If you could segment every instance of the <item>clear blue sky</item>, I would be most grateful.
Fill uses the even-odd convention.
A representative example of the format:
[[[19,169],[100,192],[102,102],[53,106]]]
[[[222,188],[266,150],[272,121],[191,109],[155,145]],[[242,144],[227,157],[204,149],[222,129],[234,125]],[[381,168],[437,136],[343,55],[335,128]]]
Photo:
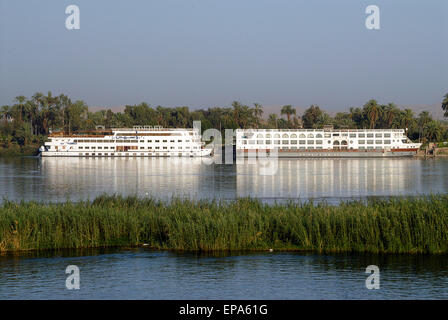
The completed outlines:
[[[83,99],[88,105],[109,107],[146,101],[152,105],[202,107],[230,105],[233,100],[249,103],[258,102],[267,106],[289,104],[306,107],[314,103],[330,111],[361,105],[373,97],[382,103],[395,102],[400,105],[439,103],[448,89],[448,0],[368,0],[326,0],[166,0],[126,1],[46,0],[40,1],[0,0],[0,104],[11,104],[14,97],[20,94],[30,96],[38,91],[68,94],[73,99]],[[70,31],[65,28],[65,7],[74,3],[80,7],[81,29]],[[364,24],[366,7],[371,4],[379,6],[381,13],[381,30],[367,30]]]

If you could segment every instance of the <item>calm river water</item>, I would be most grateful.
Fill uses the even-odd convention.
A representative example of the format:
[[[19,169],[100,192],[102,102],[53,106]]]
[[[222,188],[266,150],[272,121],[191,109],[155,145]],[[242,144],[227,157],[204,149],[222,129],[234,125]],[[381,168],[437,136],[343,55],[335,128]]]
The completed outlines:
[[[318,255],[291,253],[240,253],[229,255],[204,255],[131,249],[50,252],[0,256],[0,299],[388,299],[392,298],[401,299],[448,299],[448,256],[376,255]],[[13,159],[0,159],[0,195],[10,200],[22,200],[59,201],[89,199],[104,193],[158,197],[167,200],[173,197],[185,197],[193,199],[211,199],[216,198],[228,200],[248,196],[259,198],[266,202],[313,199],[333,203],[343,200],[375,197],[416,195],[448,192],[448,159],[417,160],[413,159],[331,159],[279,160],[274,175],[261,175],[262,163],[208,165],[201,159],[157,159],[145,158],[101,159],[59,159],[17,158]],[[66,290],[65,285],[65,268],[69,265],[76,265],[80,268],[81,284],[80,290]],[[365,284],[366,276],[365,270],[368,265],[377,265],[380,270],[380,290],[367,290]]]

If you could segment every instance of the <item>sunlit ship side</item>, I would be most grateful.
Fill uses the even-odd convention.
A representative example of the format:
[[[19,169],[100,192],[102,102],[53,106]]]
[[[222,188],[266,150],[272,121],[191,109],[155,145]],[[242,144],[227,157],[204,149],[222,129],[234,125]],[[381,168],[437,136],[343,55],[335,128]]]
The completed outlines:
[[[413,143],[406,135],[404,129],[346,129],[342,130],[326,129],[238,129],[236,133],[236,153],[237,157],[247,157],[251,154],[256,154],[261,152],[264,154],[270,154],[273,150],[277,150],[277,156],[281,158],[309,157],[403,157],[415,155],[420,147],[422,143]]]
[[[143,126],[136,126],[132,128],[125,128],[105,130],[106,129],[86,132],[78,132],[69,134],[61,132],[53,133],[49,136],[48,140],[40,149],[42,157],[143,157],[203,157],[211,155],[212,149],[205,147],[200,134],[196,129],[171,129],[159,127]]]

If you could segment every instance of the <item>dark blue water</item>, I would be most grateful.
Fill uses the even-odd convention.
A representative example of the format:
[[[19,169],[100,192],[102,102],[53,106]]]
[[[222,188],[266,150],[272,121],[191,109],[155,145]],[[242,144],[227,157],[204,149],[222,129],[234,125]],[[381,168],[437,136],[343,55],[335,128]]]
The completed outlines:
[[[164,252],[141,249],[111,250],[68,251],[60,253],[44,253],[28,255],[0,257],[0,299],[430,299],[448,299],[448,256],[377,255],[321,255],[290,253],[242,253],[230,255],[201,255],[189,253]],[[68,290],[65,286],[66,277],[65,270],[68,265],[78,265],[80,272],[80,290]],[[368,275],[364,272],[368,265],[377,265],[380,270],[380,289],[368,290],[364,284]]]

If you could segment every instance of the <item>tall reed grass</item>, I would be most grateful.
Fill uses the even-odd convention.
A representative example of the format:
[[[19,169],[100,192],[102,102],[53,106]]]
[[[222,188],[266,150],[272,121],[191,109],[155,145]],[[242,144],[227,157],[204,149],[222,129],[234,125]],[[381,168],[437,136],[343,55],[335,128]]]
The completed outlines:
[[[234,202],[174,200],[168,203],[150,199],[140,199],[136,197],[101,196],[92,201],[74,203],[48,204],[33,202],[4,202],[0,207],[0,252],[39,249],[83,248],[146,245],[153,248],[202,251],[225,250],[297,250],[323,252],[413,253],[429,253],[433,254],[448,253],[448,195],[435,195],[423,197],[343,202],[336,206],[312,203],[267,205],[252,199],[240,199]]]

